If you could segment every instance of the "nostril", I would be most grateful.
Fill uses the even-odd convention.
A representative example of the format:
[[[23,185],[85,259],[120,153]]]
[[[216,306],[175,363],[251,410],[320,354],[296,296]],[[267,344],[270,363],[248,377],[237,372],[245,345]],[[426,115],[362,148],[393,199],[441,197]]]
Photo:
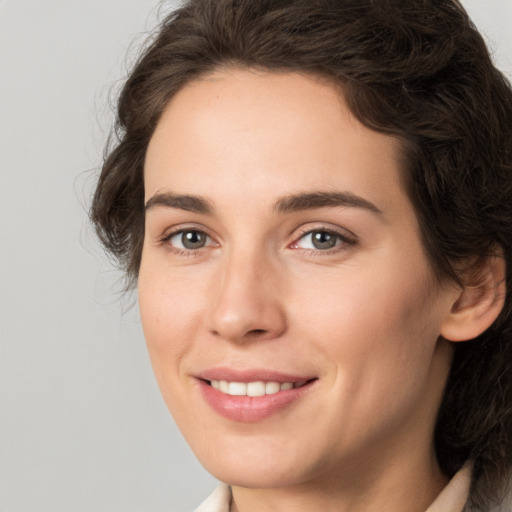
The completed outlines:
[[[255,337],[263,334],[267,332],[266,330],[262,329],[255,329],[248,331],[246,334],[246,336],[253,337]]]

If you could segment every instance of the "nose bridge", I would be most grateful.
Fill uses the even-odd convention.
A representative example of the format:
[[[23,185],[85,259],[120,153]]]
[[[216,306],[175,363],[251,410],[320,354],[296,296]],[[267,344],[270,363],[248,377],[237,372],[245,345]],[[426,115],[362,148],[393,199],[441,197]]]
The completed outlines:
[[[279,272],[276,264],[268,253],[253,246],[233,247],[227,252],[216,280],[216,290],[212,290],[212,305],[210,325],[211,331],[217,335],[232,341],[243,341],[255,338],[270,338],[279,336],[285,328],[286,320],[279,294],[278,277]]]

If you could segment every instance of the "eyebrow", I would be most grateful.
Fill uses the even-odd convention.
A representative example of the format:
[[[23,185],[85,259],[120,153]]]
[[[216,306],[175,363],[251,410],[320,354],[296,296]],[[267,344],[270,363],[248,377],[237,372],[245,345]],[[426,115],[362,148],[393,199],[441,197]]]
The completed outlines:
[[[145,204],[145,212],[157,206],[161,206],[183,210],[201,214],[213,214],[213,208],[209,201],[199,196],[185,195],[175,195],[177,194],[167,193],[158,193],[151,197]]]
[[[378,207],[369,201],[361,197],[349,192],[320,192],[307,192],[290,195],[279,199],[274,205],[273,209],[277,213],[285,213],[315,209],[327,207],[348,207],[359,208],[381,216],[382,212]],[[160,206],[178,209],[206,215],[213,214],[214,209],[211,203],[206,199],[200,196],[188,195],[179,195],[168,192],[164,193],[157,193],[148,200],[145,205],[145,212],[155,207]]]
[[[335,206],[360,208],[381,216],[383,213],[377,206],[365,199],[349,192],[308,192],[287,196],[278,200],[274,207],[274,212],[283,213],[329,207],[337,207]]]

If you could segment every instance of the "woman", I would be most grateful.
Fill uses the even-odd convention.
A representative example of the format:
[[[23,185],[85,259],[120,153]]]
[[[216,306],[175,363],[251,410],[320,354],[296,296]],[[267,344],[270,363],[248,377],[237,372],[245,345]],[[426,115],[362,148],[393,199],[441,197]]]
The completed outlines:
[[[142,321],[152,363],[162,394],[181,431],[206,469],[225,484],[199,510],[451,511],[488,510],[501,499],[510,472],[512,457],[511,293],[512,221],[512,90],[492,64],[484,42],[456,1],[288,0],[191,0],[164,20],[157,37],[138,62],[123,89],[118,106],[118,140],[105,161],[92,206],[92,217],[104,245],[117,257],[138,289]]]

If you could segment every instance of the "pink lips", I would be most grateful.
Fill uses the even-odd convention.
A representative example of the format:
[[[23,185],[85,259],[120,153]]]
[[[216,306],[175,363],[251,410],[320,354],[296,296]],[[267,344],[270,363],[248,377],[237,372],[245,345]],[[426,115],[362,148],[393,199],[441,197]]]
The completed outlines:
[[[219,368],[202,372],[196,376],[203,397],[210,406],[219,414],[229,420],[241,422],[255,422],[263,420],[282,410],[299,399],[308,392],[317,379],[313,377],[292,375],[264,370],[234,371],[225,368]],[[273,394],[267,394],[263,396],[235,396],[227,394],[211,386],[211,381],[223,381],[243,383],[256,382],[301,383],[300,387],[283,390]]]

